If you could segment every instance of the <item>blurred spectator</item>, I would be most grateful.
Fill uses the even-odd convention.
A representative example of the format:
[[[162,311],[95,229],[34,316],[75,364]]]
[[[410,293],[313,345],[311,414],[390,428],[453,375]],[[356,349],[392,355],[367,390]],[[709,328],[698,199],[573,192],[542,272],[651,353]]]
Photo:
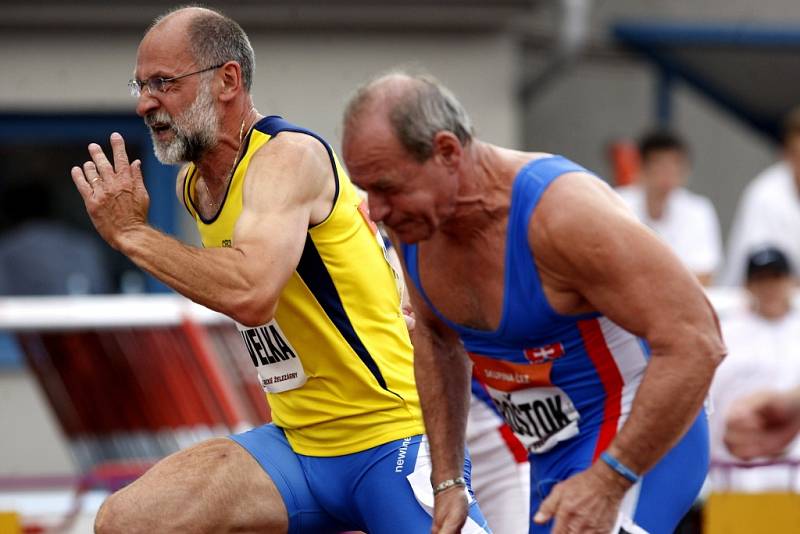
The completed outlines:
[[[790,443],[795,440],[800,432],[800,386],[792,390],[781,392],[761,392],[749,397],[737,400],[731,408],[725,421],[724,443],[733,454],[742,459],[749,459],[760,456],[778,456],[783,455]]]
[[[50,194],[45,186],[35,183],[7,187],[0,199],[0,208],[4,217],[10,222],[9,230],[0,235],[0,295],[8,296],[107,293],[113,291],[100,245],[92,235],[72,228],[50,217],[52,210]]]
[[[728,245],[728,257],[721,283],[728,285],[740,285],[743,281],[745,260],[749,252],[768,243],[776,244],[787,254],[790,261],[796,266],[800,265],[800,106],[789,113],[784,122],[783,142],[784,146],[783,159],[769,167],[756,176],[742,193],[733,222]]]
[[[691,168],[688,150],[684,142],[675,134],[663,130],[649,133],[640,140],[639,147],[641,166],[637,183],[616,189],[640,220],[652,229],[664,240],[691,271],[706,285],[710,284],[713,273],[720,264],[722,251],[718,219],[712,203],[705,197],[692,193],[685,187]]]
[[[792,303],[795,279],[787,256],[777,248],[767,247],[752,253],[746,264],[746,287],[750,298],[749,307],[722,320],[722,327],[729,354],[718,369],[711,389],[714,410],[711,417],[711,448],[712,460],[725,462],[738,461],[725,446],[724,437],[726,419],[741,409],[736,407],[741,400],[766,391],[787,391],[800,386],[800,312]],[[730,489],[740,491],[789,490],[793,480],[800,491],[800,477],[786,466],[731,470],[726,473],[719,471],[712,473],[712,483],[719,484],[719,490]],[[800,439],[795,439],[786,450],[786,459],[800,459]]]

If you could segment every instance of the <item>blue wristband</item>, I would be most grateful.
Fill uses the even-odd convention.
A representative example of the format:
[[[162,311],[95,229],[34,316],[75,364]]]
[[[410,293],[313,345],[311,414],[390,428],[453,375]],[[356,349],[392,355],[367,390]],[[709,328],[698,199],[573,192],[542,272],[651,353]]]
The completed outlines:
[[[629,468],[620,462],[607,452],[603,452],[600,457],[606,464],[619,474],[634,484],[638,482],[641,477],[635,473]]]

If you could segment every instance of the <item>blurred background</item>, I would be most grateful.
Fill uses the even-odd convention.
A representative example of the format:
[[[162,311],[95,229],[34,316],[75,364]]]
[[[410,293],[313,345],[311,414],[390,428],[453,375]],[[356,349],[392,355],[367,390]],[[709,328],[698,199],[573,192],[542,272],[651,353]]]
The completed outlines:
[[[724,259],[742,192],[755,176],[783,157],[783,119],[800,100],[800,5],[792,0],[680,0],[645,2],[634,0],[411,0],[396,2],[372,0],[207,1],[239,22],[249,35],[257,56],[252,96],[260,113],[279,115],[322,134],[338,149],[343,107],[354,88],[375,75],[398,66],[428,71],[452,89],[470,112],[479,138],[503,146],[562,154],[588,167],[615,187],[640,179],[644,165],[636,143],[647,130],[668,130],[680,137],[688,155],[682,185],[710,201],[721,251],[711,267],[710,291],[723,316],[747,309],[752,300],[739,279],[722,275],[727,268],[744,270],[747,256]],[[100,463],[164,453],[208,434],[103,446],[86,442],[107,435],[187,426],[181,418],[129,420],[128,427],[104,427],[97,414],[83,414],[103,398],[122,403],[134,393],[123,388],[103,390],[98,398],[76,399],[73,389],[90,389],[98,383],[136,381],[135,354],[120,356],[126,364],[76,377],[80,364],[64,355],[78,352],[88,365],[107,357],[120,336],[160,329],[152,345],[142,344],[138,352],[184,354],[186,376],[204,372],[218,373],[210,385],[190,386],[178,380],[171,398],[179,405],[193,386],[209,406],[203,414],[187,415],[192,425],[219,431],[265,419],[252,397],[230,391],[243,381],[232,360],[247,357],[224,330],[225,321],[167,296],[162,317],[153,319],[148,300],[101,306],[84,295],[121,293],[132,299],[169,292],[103,243],[93,231],[69,176],[69,167],[84,162],[89,141],[107,145],[112,130],[125,135],[131,157],[141,157],[151,199],[151,219],[154,225],[188,242],[198,243],[192,220],[174,199],[174,169],[156,162],[146,128],[137,116],[126,83],[132,76],[138,42],[152,18],[175,5],[167,1],[8,1],[0,4],[0,284],[0,511],[19,505],[20,500],[3,500],[2,492],[43,495],[48,486],[71,487]],[[27,524],[56,524],[46,510],[71,511],[72,500],[32,506]],[[215,363],[189,371],[196,352],[207,352]],[[781,329],[787,344],[800,338],[794,323]],[[73,306],[47,295],[79,295]],[[786,372],[800,384],[800,361]],[[153,359],[148,372],[171,372]],[[784,227],[772,231],[792,236],[793,218]],[[146,403],[148,386],[136,392]],[[171,391],[169,383],[152,390]]]

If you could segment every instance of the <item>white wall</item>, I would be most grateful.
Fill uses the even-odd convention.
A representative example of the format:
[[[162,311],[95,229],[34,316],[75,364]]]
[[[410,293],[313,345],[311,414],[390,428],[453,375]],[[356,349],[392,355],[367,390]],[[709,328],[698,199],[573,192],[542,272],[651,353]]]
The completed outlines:
[[[514,45],[512,39],[496,34],[448,34],[442,35],[398,34],[280,33],[252,34],[251,38],[256,54],[257,64],[254,86],[256,105],[262,113],[283,115],[290,120],[317,130],[337,145],[342,108],[351,92],[358,84],[387,69],[404,64],[419,65],[433,73],[456,92],[472,112],[474,121],[484,137],[502,144],[513,144],[517,127],[512,98],[515,69]],[[109,111],[133,111],[134,101],[128,95],[126,85],[134,67],[138,34],[115,35],[6,33],[0,34],[0,71],[7,73],[0,82],[0,110]]]
[[[256,106],[262,114],[279,114],[291,121],[317,131],[336,147],[340,145],[341,114],[348,97],[359,84],[386,70],[399,66],[420,67],[434,74],[459,95],[469,110],[481,137],[503,145],[514,145],[519,127],[513,96],[516,71],[516,50],[514,41],[507,35],[487,33],[406,34],[394,32],[360,34],[327,32],[251,33],[257,64],[253,90]],[[135,101],[129,95],[126,84],[132,76],[139,36],[135,31],[115,34],[54,32],[0,32],[0,72],[12,73],[0,79],[0,111],[96,111],[133,112]],[[184,210],[178,209],[178,231],[182,238],[193,243],[198,242],[192,222]]]
[[[68,447],[50,407],[39,386],[31,373],[20,371],[0,371],[0,476],[72,474],[75,470]]]

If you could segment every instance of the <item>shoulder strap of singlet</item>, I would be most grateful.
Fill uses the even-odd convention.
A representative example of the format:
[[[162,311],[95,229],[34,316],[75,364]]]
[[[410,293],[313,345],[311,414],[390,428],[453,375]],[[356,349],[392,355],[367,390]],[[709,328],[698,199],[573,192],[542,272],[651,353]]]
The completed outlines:
[[[414,284],[418,292],[431,310],[435,313],[437,317],[450,327],[457,331],[460,327],[450,321],[442,314],[438,310],[432,303],[422,287],[418,267],[418,248],[416,244],[407,244],[399,241],[401,254],[402,254],[408,275]]]
[[[527,228],[530,217],[545,190],[555,179],[564,174],[574,172],[592,173],[583,167],[562,156],[556,155],[534,160],[525,165],[519,172],[516,177],[513,185],[509,219],[510,242],[514,241],[514,232],[522,232],[527,243]]]
[[[276,115],[263,117],[255,126],[256,129],[273,137],[281,132],[286,131],[306,134],[318,140],[325,148],[329,157],[333,171],[335,183],[335,192],[332,206],[335,206],[338,199],[340,186],[340,179],[335,156],[331,147],[320,135],[308,129],[297,126]]]
[[[192,164],[186,166],[184,173],[183,184],[183,203],[192,218],[195,218],[196,214],[191,202],[192,185],[196,172],[196,167]]]
[[[407,244],[398,240],[399,245],[407,273],[419,292],[422,293],[422,289],[418,271],[417,254],[417,244]]]
[[[505,271],[506,281],[507,312],[512,329],[516,319],[533,305],[555,318],[563,318],[549,303],[541,285],[541,280],[534,260],[535,252],[529,244],[529,226],[534,211],[547,187],[560,176],[573,172],[590,173],[585,168],[561,156],[551,156],[532,161],[521,169],[514,182],[508,219],[506,261]]]

